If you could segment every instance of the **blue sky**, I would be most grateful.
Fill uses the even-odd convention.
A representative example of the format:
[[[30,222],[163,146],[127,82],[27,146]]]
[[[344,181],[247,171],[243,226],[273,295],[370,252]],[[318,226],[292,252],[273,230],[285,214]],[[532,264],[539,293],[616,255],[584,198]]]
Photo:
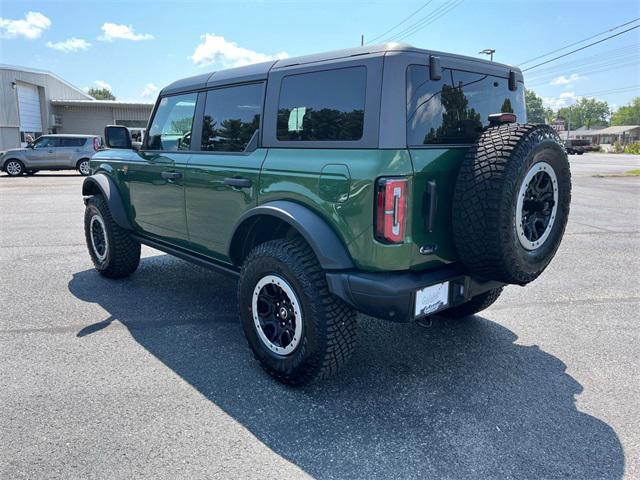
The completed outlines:
[[[0,0],[0,63],[13,64],[52,71],[78,87],[108,85],[120,100],[153,101],[158,89],[179,78],[235,65],[279,57],[293,56],[359,45],[361,32],[367,41],[381,34],[424,5],[427,1],[337,0],[311,1],[244,0],[226,1],[69,1]],[[495,61],[517,65],[539,55],[640,17],[640,2],[636,0],[434,0],[408,21],[381,39],[385,40],[428,15],[442,16],[403,40],[416,46],[474,56],[482,49],[495,48]],[[640,92],[640,28],[611,40],[525,73],[525,82],[553,107],[569,104],[581,95],[601,97],[615,107],[626,103]]]

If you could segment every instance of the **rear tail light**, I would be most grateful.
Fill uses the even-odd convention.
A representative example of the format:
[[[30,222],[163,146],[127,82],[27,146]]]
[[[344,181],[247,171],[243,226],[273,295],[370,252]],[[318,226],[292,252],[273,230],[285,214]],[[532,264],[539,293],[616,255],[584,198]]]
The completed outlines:
[[[405,239],[406,209],[407,201],[407,180],[400,178],[382,178],[378,180],[376,188],[376,212],[375,235],[378,240],[385,243],[403,243]]]
[[[93,140],[93,148],[96,152],[97,151],[100,149],[100,140],[96,137],[94,137]]]

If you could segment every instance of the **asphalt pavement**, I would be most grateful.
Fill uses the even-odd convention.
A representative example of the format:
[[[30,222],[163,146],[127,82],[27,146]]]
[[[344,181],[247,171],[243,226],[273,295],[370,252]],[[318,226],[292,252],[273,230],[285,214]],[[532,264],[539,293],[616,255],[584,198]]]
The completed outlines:
[[[332,380],[302,389],[285,388],[266,375],[253,359],[237,321],[236,281],[144,247],[140,269],[127,280],[113,281],[101,277],[93,268],[84,244],[81,178],[73,173],[39,173],[32,177],[11,178],[0,174],[0,479],[241,478],[358,478],[539,479],[640,479],[640,177],[593,177],[640,167],[639,156],[590,154],[571,157],[574,187],[568,231],[554,262],[537,281],[526,287],[508,287],[499,301],[480,315],[461,321],[436,320],[431,328],[359,317],[358,346],[352,362]]]

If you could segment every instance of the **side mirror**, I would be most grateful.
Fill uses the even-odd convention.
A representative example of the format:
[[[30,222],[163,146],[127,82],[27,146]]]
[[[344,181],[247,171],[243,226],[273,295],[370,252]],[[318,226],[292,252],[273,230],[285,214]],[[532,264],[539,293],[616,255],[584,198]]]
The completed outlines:
[[[104,135],[106,146],[112,149],[132,149],[132,142],[129,130],[125,126],[117,125],[109,125],[105,127]]]

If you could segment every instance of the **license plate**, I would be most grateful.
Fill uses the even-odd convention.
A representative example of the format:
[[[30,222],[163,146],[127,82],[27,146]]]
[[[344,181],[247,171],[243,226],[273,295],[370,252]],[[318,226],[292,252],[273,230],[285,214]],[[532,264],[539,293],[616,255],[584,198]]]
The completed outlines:
[[[449,305],[449,281],[423,288],[416,292],[415,311],[415,317],[432,314],[445,308]]]

